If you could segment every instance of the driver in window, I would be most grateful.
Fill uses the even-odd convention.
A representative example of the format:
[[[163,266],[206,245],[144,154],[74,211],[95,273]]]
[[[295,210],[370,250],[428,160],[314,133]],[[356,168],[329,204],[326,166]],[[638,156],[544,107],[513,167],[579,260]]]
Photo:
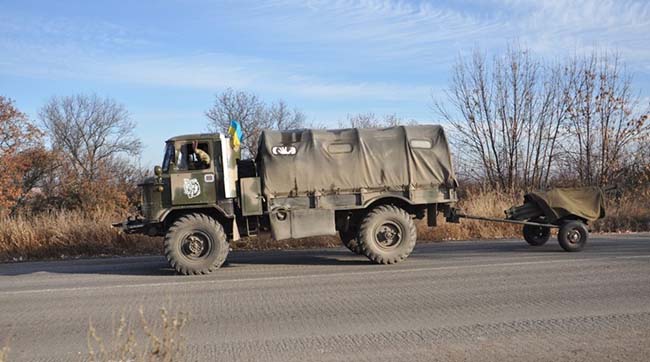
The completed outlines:
[[[192,148],[194,152],[192,156],[193,160],[194,168],[197,169],[204,169],[209,167],[211,159],[208,153],[198,147],[198,141],[193,141]]]

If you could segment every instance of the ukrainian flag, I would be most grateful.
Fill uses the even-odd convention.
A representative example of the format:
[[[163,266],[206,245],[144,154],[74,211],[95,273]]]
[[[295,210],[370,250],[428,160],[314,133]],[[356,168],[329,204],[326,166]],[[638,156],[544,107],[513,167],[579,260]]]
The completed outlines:
[[[235,120],[231,120],[230,127],[229,125],[228,133],[230,136],[230,141],[232,149],[240,156],[241,142],[243,138],[243,133],[241,129],[241,126],[239,122]],[[239,158],[241,157],[236,157]]]

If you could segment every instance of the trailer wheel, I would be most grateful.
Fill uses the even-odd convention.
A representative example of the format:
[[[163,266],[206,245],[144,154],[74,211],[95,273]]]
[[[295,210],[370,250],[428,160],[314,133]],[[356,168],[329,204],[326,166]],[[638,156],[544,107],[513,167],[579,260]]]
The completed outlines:
[[[165,255],[170,265],[179,273],[187,275],[207,274],[220,267],[225,261],[229,251],[229,246],[223,227],[214,219],[206,215],[194,213],[180,218],[170,227],[164,239]]]
[[[349,250],[358,255],[363,255],[362,250],[359,244],[356,233],[353,231],[339,231],[339,235],[342,242]]]
[[[528,225],[523,225],[523,234],[524,238],[529,245],[534,246],[541,246],[545,244],[549,240],[551,231],[549,227],[542,226]]]
[[[415,225],[411,217],[407,212],[400,208],[392,205],[383,205],[374,209],[364,218],[359,230],[358,241],[363,254],[372,261],[379,264],[391,264],[399,262],[407,258],[410,254],[415,246],[417,235]]]
[[[576,252],[582,250],[588,240],[588,230],[585,224],[580,221],[569,221],[561,226],[558,233],[558,240],[561,247],[568,252]]]

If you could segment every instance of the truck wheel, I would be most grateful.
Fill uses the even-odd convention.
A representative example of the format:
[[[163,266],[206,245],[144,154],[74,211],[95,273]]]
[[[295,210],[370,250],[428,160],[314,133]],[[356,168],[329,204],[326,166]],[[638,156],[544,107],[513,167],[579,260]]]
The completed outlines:
[[[349,250],[358,255],[364,255],[356,237],[356,233],[352,231],[339,231],[339,235],[342,242]]]
[[[207,274],[218,268],[224,263],[229,251],[227,238],[222,226],[215,219],[203,214],[190,214],[175,221],[168,231],[164,239],[165,253],[167,259],[171,266],[179,273],[187,275]]]
[[[524,238],[529,245],[534,246],[540,246],[545,244],[549,240],[550,236],[550,231],[551,231],[549,227],[529,225],[523,225],[523,234]]]
[[[569,221],[561,226],[558,233],[558,240],[561,247],[568,252],[576,252],[582,250],[588,240],[588,230],[585,224],[580,221]]]
[[[372,210],[364,219],[359,229],[358,240],[363,254],[372,261],[379,264],[391,264],[399,262],[407,258],[412,251],[416,242],[417,234],[415,225],[410,215],[402,209],[392,205],[383,205]]]

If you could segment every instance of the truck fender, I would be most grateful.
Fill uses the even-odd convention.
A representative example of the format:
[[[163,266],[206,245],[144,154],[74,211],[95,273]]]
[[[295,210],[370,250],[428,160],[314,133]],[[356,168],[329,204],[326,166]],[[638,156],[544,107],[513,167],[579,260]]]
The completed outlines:
[[[191,213],[204,213],[210,215],[214,217],[223,224],[224,228],[231,228],[234,220],[234,215],[228,213],[222,208],[217,205],[213,205],[201,207],[194,206],[188,205],[189,206],[178,207],[174,207],[167,210],[160,216],[160,224],[167,224],[170,217],[175,218],[174,215],[186,214]]]

